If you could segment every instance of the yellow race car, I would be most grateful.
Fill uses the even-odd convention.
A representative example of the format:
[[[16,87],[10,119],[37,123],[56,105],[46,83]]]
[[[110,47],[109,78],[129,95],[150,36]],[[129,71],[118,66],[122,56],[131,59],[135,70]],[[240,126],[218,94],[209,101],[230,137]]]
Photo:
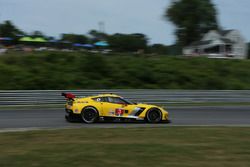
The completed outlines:
[[[146,121],[150,123],[169,122],[169,116],[167,111],[161,107],[155,106],[156,105],[140,104],[134,103],[128,100],[127,100],[120,96],[113,94],[103,94],[95,96],[91,96],[82,98],[76,98],[76,96],[70,93],[61,93],[66,99],[67,101],[65,105],[66,114],[65,117],[67,121],[72,122],[77,118],[81,118],[84,122],[89,124],[92,123],[103,120],[104,122],[105,120],[112,121],[110,120],[120,121],[139,120]]]

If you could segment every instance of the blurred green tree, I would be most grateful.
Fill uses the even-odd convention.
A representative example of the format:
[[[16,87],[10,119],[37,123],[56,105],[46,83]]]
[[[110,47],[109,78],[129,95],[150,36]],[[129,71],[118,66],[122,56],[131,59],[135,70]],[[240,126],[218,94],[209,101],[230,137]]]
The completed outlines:
[[[94,43],[100,41],[106,41],[108,37],[108,33],[107,35],[106,33],[95,30],[90,30],[88,33],[89,36],[92,43]]]
[[[44,34],[43,33],[43,32],[36,30],[37,31],[33,31],[30,35],[30,36],[35,38],[38,37],[46,38]]]
[[[122,34],[116,33],[118,34],[111,35],[109,36],[108,41],[112,49],[116,51],[127,52],[134,52],[140,50],[144,50],[147,48],[147,44],[148,40],[146,36],[147,35],[136,33],[138,34]]]
[[[165,55],[168,54],[169,48],[168,46],[161,44],[154,44],[151,46],[149,46],[149,52],[152,53]]]
[[[200,39],[204,33],[205,33],[212,29],[218,29],[217,14],[217,12],[215,6],[211,1],[212,0],[172,0],[171,4],[167,9],[165,13],[165,17],[169,20],[176,26],[176,30],[175,32],[177,39],[177,44],[184,46],[188,45],[193,42]]]
[[[0,36],[3,37],[7,37],[16,38],[17,35],[24,35],[25,33],[18,29],[11,21],[7,20],[0,24]]]
[[[85,44],[83,43],[88,43],[88,39],[85,35],[75,34],[62,34],[61,39],[63,41],[68,41],[74,43],[80,43]]]
[[[248,43],[248,59],[250,59],[250,43]]]

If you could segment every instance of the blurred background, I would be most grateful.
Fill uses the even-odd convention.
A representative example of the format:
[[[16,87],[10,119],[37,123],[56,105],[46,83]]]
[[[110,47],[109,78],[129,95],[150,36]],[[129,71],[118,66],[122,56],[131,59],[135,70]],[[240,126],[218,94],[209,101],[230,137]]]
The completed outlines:
[[[250,2],[246,0],[233,1],[215,0],[158,0],[145,2],[144,0],[109,0],[105,1],[91,0],[75,0],[71,1],[61,0],[45,1],[39,0],[35,1],[29,0],[18,1],[14,0],[5,1],[0,0],[0,90],[21,90],[76,89],[201,89],[213,89],[223,90],[232,89],[239,90],[250,89],[250,81],[249,42],[250,37],[248,17],[250,13],[248,9]]]

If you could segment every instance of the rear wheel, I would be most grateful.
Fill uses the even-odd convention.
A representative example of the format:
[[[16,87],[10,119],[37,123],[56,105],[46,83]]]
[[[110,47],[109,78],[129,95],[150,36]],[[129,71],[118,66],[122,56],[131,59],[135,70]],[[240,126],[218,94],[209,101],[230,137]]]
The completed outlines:
[[[91,124],[89,123],[94,123],[99,118],[99,114],[96,108],[92,107],[86,107],[82,110],[81,114],[82,120],[86,123]]]
[[[159,123],[162,119],[162,114],[160,110],[161,109],[156,108],[153,108],[149,109],[146,115],[146,118],[147,122],[152,123]]]
[[[70,113],[66,115],[65,114],[65,119],[69,122],[74,122],[74,118],[72,114]]]

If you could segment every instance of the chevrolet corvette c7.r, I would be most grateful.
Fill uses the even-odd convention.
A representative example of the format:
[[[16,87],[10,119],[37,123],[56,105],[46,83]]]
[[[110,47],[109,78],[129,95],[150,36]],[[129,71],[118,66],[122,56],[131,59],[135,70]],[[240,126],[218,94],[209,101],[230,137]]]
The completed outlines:
[[[66,114],[65,117],[67,121],[71,122],[77,117],[82,119],[86,123],[92,123],[96,122],[100,120],[115,120],[121,121],[138,120],[145,121],[149,123],[169,122],[169,116],[167,111],[163,108],[155,105],[151,105],[139,103],[134,103],[120,96],[113,94],[101,94],[101,95],[78,98],[74,95],[70,93],[61,93],[65,97],[67,101],[65,105]]]

